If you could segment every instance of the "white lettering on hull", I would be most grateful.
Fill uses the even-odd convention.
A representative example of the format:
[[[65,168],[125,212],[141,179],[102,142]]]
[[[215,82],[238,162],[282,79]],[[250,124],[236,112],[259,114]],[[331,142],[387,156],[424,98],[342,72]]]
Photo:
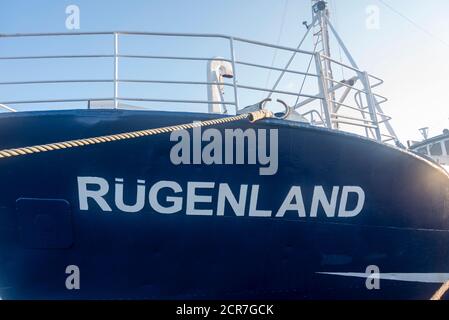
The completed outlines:
[[[153,212],[164,214],[172,214],[181,213],[194,216],[222,216],[231,214],[237,217],[245,216],[258,218],[269,217],[281,218],[288,217],[304,218],[308,217],[313,218],[321,217],[334,218],[352,218],[358,216],[363,210],[365,202],[365,192],[360,186],[335,186],[331,188],[326,188],[322,186],[314,186],[309,206],[305,202],[301,186],[292,186],[283,199],[276,200],[272,198],[272,194],[266,194],[265,197],[270,197],[270,201],[264,201],[263,186],[242,184],[231,188],[227,183],[201,182],[187,182],[184,187],[176,181],[159,181],[150,186],[146,185],[144,180],[139,180],[135,183],[130,184],[119,178],[115,179],[115,183],[112,188],[106,179],[99,177],[78,177],[79,210],[83,211],[99,209],[105,212],[117,211],[126,213]],[[268,203],[272,206],[276,204],[275,208],[262,207]]]

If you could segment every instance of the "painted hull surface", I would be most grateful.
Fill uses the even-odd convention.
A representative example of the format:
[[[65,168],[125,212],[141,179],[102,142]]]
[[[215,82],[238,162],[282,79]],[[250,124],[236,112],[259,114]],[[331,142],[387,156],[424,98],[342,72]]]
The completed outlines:
[[[449,178],[446,172],[430,162],[410,153],[353,135],[281,120],[265,120],[254,124],[244,121],[214,126],[225,136],[224,129],[278,129],[278,162],[275,174],[261,176],[259,164],[204,164],[173,164],[169,155],[176,143],[166,134],[9,158],[0,160],[0,296],[4,299],[83,299],[88,298],[167,299],[428,299],[440,286],[445,273],[449,273]],[[12,148],[193,122],[218,117],[204,114],[101,110],[78,110],[3,114],[0,118],[0,149]],[[377,267],[381,275],[400,274],[396,279],[370,279],[353,273],[364,273],[369,266]],[[85,191],[98,192],[102,186],[91,181],[105,181],[108,189],[101,197],[106,204],[86,196]],[[79,289],[69,290],[71,270],[68,266],[77,266],[79,273]],[[344,187],[359,187],[365,196],[348,192],[343,211],[339,211]],[[139,190],[143,192],[143,208],[134,212],[122,210],[138,203]],[[361,199],[363,207],[357,215],[344,214],[344,209],[353,210]],[[226,186],[238,204],[222,199]],[[286,200],[293,187],[297,197]],[[279,213],[285,200],[289,210]],[[317,193],[322,189],[329,205]],[[160,181],[165,188],[152,188]],[[337,189],[334,202],[331,194]],[[438,273],[441,281],[434,279]]]

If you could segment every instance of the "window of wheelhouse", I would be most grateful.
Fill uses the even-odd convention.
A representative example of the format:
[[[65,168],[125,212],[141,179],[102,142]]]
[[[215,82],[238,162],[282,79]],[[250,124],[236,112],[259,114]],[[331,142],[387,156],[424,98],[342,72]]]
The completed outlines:
[[[428,155],[427,148],[427,146],[423,147],[422,147],[418,149],[417,148],[417,152],[423,154]]]
[[[446,155],[449,155],[449,140],[445,140],[444,142],[446,151]]]
[[[441,142],[436,142],[438,143],[431,144],[429,147],[430,155],[435,156],[442,156],[443,154]]]

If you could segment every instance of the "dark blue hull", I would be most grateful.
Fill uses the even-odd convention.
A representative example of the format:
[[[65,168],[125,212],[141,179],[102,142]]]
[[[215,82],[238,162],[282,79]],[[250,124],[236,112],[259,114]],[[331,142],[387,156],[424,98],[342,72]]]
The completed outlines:
[[[267,298],[272,299],[351,299],[374,298],[428,299],[442,283],[387,280],[380,280],[380,289],[367,290],[365,278],[324,274],[319,272],[364,272],[368,266],[376,265],[382,273],[449,273],[449,177],[441,168],[415,155],[356,136],[279,120],[266,120],[253,125],[245,121],[215,126],[221,130],[228,128],[279,129],[279,162],[277,174],[262,176],[257,165],[172,165],[169,155],[174,143],[167,134],[23,156],[0,160],[0,295],[3,299],[86,298],[213,299]],[[184,123],[213,118],[217,116],[182,113],[92,110],[5,114],[0,117],[0,149],[39,144]],[[257,209],[274,211],[270,217],[249,216],[247,205],[243,215],[238,215],[226,204],[223,216],[212,210],[212,215],[189,215],[186,208],[188,181],[215,182],[215,187],[197,192],[212,197],[212,202],[198,204],[204,211],[215,206],[219,183],[227,184],[236,195],[241,185],[259,185]],[[320,206],[315,218],[310,213],[316,186],[321,186],[328,196],[336,186],[359,186],[364,189],[365,199],[362,211],[354,217],[331,216]],[[177,195],[183,200],[180,212],[166,214],[156,213],[148,203],[148,188],[158,181],[174,181],[183,188]],[[78,177],[100,177],[109,183],[110,191],[103,197],[112,211],[104,211],[90,198],[88,210],[81,210]],[[117,210],[114,192],[116,178],[123,179],[124,201],[131,204],[136,202],[137,179],[145,180],[145,207],[138,212],[132,213]],[[281,218],[275,215],[292,186],[300,186],[306,211],[304,215],[288,210]],[[76,265],[80,272],[80,289],[67,290],[66,267]],[[348,206],[354,205],[354,199],[348,199]],[[163,198],[169,196],[163,192],[158,195]]]

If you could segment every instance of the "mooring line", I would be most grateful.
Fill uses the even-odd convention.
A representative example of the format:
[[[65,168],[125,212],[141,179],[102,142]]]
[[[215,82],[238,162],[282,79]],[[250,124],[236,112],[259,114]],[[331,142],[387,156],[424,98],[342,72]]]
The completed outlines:
[[[447,281],[438,289],[430,299],[431,300],[441,300],[449,289],[449,281]]]
[[[65,141],[46,144],[23,147],[0,150],[0,158],[8,158],[35,153],[39,153],[63,149],[71,148],[116,141],[136,138],[189,129],[233,122],[245,119],[247,119],[252,123],[267,118],[273,117],[273,113],[271,111],[264,109],[235,116],[184,124],[129,132],[102,136]]]

